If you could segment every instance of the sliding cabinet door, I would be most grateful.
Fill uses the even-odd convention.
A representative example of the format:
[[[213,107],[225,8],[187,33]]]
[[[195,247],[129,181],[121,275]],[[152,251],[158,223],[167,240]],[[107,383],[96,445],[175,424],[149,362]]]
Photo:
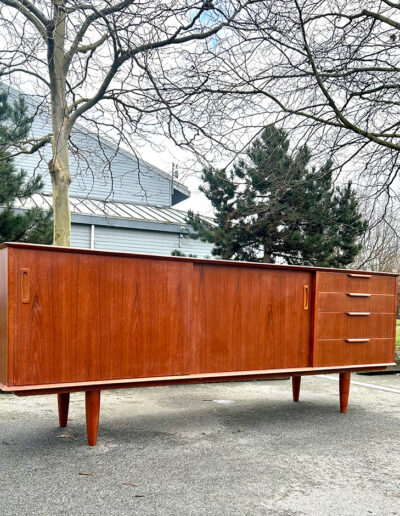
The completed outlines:
[[[312,277],[311,273],[299,271],[287,271],[236,266],[194,264],[193,277],[193,319],[192,323],[193,351],[192,372],[197,373],[209,372],[255,370],[305,367],[309,366],[310,356],[310,313],[309,300]]]

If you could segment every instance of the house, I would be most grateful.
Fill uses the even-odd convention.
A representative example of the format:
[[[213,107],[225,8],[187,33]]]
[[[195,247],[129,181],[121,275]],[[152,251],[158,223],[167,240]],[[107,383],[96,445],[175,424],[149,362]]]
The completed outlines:
[[[70,167],[72,179],[70,190],[71,218],[71,243],[73,247],[126,251],[168,255],[177,250],[185,254],[192,254],[202,258],[211,256],[212,245],[189,237],[194,234],[193,228],[186,223],[186,213],[173,207],[190,196],[190,191],[171,175],[116,145],[102,136],[94,135],[76,125],[70,138],[76,151],[70,155]],[[31,173],[40,173],[44,183],[43,192],[35,195],[24,203],[15,206],[20,209],[28,208],[34,205],[46,210],[50,208],[52,203],[52,186],[47,164],[51,156],[51,150],[49,145],[35,154],[26,154],[18,156],[15,161],[16,165]],[[25,95],[29,112],[36,113],[31,129],[32,137],[38,137],[51,133],[51,123],[46,110],[38,109],[38,102],[34,96]],[[2,85],[8,90],[10,102],[21,94],[15,89]]]

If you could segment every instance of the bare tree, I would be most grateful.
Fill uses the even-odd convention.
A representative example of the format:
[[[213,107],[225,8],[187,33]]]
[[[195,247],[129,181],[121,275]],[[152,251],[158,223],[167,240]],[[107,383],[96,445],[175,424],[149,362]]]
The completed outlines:
[[[364,212],[370,214],[369,229],[364,235],[361,241],[362,247],[361,251],[352,265],[358,269],[364,269],[388,272],[400,272],[400,221],[396,212],[392,210],[388,210],[385,206],[376,206],[375,202],[368,205],[364,206]],[[385,210],[385,217],[382,216]]]
[[[133,136],[147,139],[156,133],[164,133],[180,145],[195,147],[203,138],[219,144],[223,130],[228,137],[240,117],[232,115],[227,126],[221,123],[226,112],[234,113],[235,106],[221,101],[219,94],[211,95],[209,85],[214,89],[220,74],[215,64],[215,54],[234,69],[236,52],[242,54],[241,47],[246,44],[245,37],[258,8],[256,0],[193,1],[107,0],[0,0],[0,19],[3,49],[0,60],[0,76],[10,81],[27,77],[35,86],[35,93],[42,96],[42,106],[51,112],[52,132],[39,138],[29,138],[19,146],[17,153],[34,153],[51,144],[52,156],[48,164],[53,186],[54,245],[70,245],[69,187],[71,180],[68,157],[71,150],[71,131],[78,120],[115,135],[119,141],[131,144]]]
[[[337,165],[343,167],[351,163],[351,173],[358,172],[361,184],[375,196],[381,194],[391,195],[398,176],[400,141],[399,63],[400,53],[400,4],[391,0],[267,0],[253,19],[253,28],[249,30],[246,60],[233,68],[230,61],[224,62],[219,55],[215,55],[215,65],[221,72],[221,81],[216,89],[210,88],[210,93],[224,95],[225,102],[242,97],[247,99],[247,111],[257,115],[261,127],[267,116],[270,123],[284,121],[284,127],[298,132],[298,136],[322,153],[341,158]]]

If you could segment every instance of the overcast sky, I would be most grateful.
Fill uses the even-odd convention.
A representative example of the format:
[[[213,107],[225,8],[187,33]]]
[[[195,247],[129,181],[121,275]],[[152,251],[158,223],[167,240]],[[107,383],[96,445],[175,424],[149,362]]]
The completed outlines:
[[[211,205],[206,197],[197,189],[201,183],[200,174],[200,168],[196,174],[191,167],[193,167],[192,156],[180,149],[171,142],[164,142],[162,146],[165,151],[156,150],[149,144],[140,149],[140,155],[144,160],[170,174],[174,163],[178,165],[178,176],[177,180],[187,186],[191,192],[190,198],[174,206],[177,209],[186,211],[190,209],[204,215],[213,216],[213,211]],[[186,168],[185,162],[190,163]]]

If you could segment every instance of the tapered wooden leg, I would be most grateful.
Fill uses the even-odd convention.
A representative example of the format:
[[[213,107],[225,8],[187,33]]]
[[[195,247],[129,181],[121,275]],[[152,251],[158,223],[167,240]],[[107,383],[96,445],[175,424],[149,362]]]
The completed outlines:
[[[69,393],[62,393],[57,395],[58,399],[58,405],[59,423],[60,427],[65,427],[67,426],[68,418],[69,407],[70,395]]]
[[[292,376],[292,385],[293,401],[298,402],[299,400],[300,391],[301,381],[301,376]]]
[[[94,390],[85,392],[86,412],[87,436],[89,446],[95,446],[97,441],[98,428],[100,408],[100,390]]]
[[[349,394],[351,373],[349,372],[345,372],[347,373],[340,373],[339,376],[339,381],[340,403],[340,411],[344,414],[347,410]]]

